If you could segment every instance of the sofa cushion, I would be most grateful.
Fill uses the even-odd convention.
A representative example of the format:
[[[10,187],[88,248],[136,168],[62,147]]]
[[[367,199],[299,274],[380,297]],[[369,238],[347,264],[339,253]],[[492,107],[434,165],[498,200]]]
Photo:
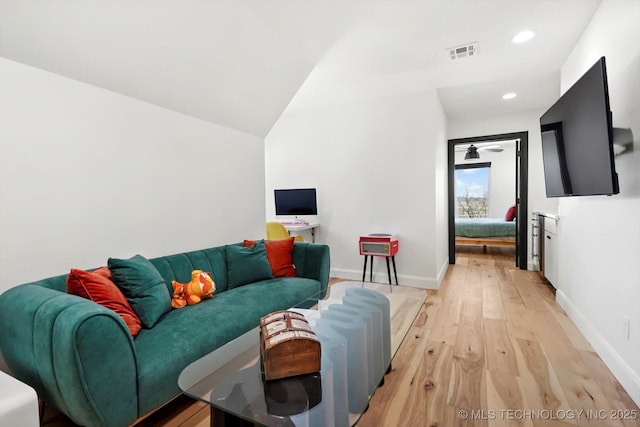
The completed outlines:
[[[102,267],[90,272],[85,271],[78,269],[71,269],[67,279],[67,292],[90,300],[96,303],[116,312],[123,320],[126,324],[132,336],[136,336],[141,328],[141,322],[124,295],[112,281],[109,268]]]
[[[317,280],[302,278],[275,278],[227,290],[185,310],[174,310],[165,316],[151,329],[143,329],[134,342],[138,363],[139,411],[143,414],[156,408],[167,400],[167,396],[174,396],[180,393],[177,382],[180,372],[189,364],[248,331],[258,326],[260,317],[274,311],[293,306],[320,290],[320,284]]]
[[[191,277],[191,272],[198,269],[212,273],[212,277],[216,285],[216,293],[219,294],[227,289],[227,271],[226,250],[224,246],[212,248],[194,251],[154,258],[149,260],[156,268],[164,278],[169,293],[173,293],[172,281],[185,282],[189,281]]]
[[[109,258],[108,263],[114,283],[120,288],[145,327],[151,328],[163,314],[171,311],[170,296],[163,278],[154,266],[147,259],[140,255],[136,255],[129,259]]]
[[[292,259],[292,254],[294,247],[294,237],[289,237],[288,239],[265,241],[266,254],[274,277],[296,277],[296,271]],[[251,247],[257,242],[253,240],[244,240],[244,245],[247,247]]]
[[[228,288],[230,289],[250,283],[273,278],[271,267],[268,261],[264,242],[258,242],[254,246],[248,247],[237,245],[228,245],[226,248],[227,252],[228,272]]]

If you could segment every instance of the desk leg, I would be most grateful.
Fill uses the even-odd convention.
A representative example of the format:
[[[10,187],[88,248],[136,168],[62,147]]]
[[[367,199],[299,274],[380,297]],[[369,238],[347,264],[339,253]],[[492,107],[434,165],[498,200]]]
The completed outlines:
[[[386,261],[386,265],[388,274],[388,280],[390,285],[392,285],[391,276],[389,260],[389,257],[385,257]],[[395,270],[395,267],[394,268]]]
[[[315,228],[311,228],[310,231],[312,239],[312,243],[315,243]]]
[[[364,264],[362,278],[362,282],[366,281],[365,280],[367,265],[367,255],[364,255]]]
[[[395,261],[395,256],[392,256],[392,261],[394,273],[396,284],[396,285],[400,284],[398,282],[397,271]],[[389,279],[390,281],[391,284],[391,279]]]
[[[373,258],[374,260],[373,256],[369,256],[371,257],[370,270],[370,282],[372,282],[373,266]]]

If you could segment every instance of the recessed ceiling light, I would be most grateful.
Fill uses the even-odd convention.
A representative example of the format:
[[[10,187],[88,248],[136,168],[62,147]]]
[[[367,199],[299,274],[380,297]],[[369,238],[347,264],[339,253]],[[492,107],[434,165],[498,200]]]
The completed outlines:
[[[522,43],[532,39],[535,35],[535,32],[531,30],[528,30],[520,32],[513,37],[512,40],[513,43]]]
[[[515,98],[517,95],[516,93],[510,92],[512,93],[507,93],[502,96],[502,99],[507,100]]]

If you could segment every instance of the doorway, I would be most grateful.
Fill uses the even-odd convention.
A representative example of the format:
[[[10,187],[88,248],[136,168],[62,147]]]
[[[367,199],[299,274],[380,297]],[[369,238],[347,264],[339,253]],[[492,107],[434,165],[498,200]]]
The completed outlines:
[[[496,143],[513,140],[516,144],[515,151],[515,203],[516,209],[515,224],[516,230],[515,265],[521,269],[526,270],[528,258],[527,248],[528,242],[528,221],[527,217],[528,207],[528,131],[518,132],[448,140],[448,170],[449,190],[448,195],[449,215],[449,264],[455,264],[456,255],[455,240],[455,214],[457,206],[456,187],[456,173],[455,160],[456,146],[486,143]]]

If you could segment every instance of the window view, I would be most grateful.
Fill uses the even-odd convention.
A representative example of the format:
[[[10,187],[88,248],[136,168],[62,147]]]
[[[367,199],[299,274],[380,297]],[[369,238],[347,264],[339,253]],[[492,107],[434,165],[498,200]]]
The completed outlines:
[[[455,177],[456,179],[456,218],[478,218],[487,217],[489,205],[489,180],[490,164],[469,164],[467,165],[456,165]]]

